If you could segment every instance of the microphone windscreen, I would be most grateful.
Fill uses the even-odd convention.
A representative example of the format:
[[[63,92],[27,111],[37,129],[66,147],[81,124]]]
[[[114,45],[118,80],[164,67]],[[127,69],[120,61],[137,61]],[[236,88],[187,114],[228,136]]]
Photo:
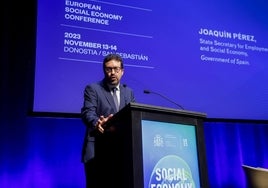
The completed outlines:
[[[149,90],[144,90],[144,93],[148,94],[151,93]]]

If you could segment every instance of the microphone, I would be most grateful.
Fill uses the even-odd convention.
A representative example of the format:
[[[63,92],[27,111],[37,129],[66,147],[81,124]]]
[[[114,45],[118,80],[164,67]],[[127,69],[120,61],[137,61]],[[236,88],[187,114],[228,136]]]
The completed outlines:
[[[159,93],[148,90],[144,90],[144,93],[147,94],[152,94],[150,93],[158,95],[168,101],[174,104],[180,108],[180,109],[184,110],[184,108],[179,104],[178,104],[167,97]]]

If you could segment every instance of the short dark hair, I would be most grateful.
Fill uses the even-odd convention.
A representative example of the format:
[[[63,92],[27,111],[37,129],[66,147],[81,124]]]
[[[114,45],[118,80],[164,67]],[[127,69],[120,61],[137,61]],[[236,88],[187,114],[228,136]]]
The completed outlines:
[[[124,68],[123,61],[121,56],[117,54],[109,54],[104,58],[103,63],[103,69],[105,69],[105,64],[111,60],[115,60],[120,62],[121,64],[121,68],[123,69]]]

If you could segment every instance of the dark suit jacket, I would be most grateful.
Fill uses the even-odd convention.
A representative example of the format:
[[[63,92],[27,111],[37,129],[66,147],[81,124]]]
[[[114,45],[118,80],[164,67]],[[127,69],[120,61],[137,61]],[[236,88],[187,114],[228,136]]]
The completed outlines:
[[[106,117],[110,114],[116,114],[116,107],[112,96],[108,86],[106,85],[104,80],[100,81],[100,82],[87,85],[84,91],[84,102],[83,106],[81,110],[82,119],[87,128],[86,129],[83,146],[82,151],[82,162],[86,162],[90,159],[94,157],[94,145],[95,139],[94,137],[95,125],[99,117],[102,115]],[[129,103],[135,101],[133,90],[125,85],[120,84],[119,89],[120,87],[120,105],[119,109],[121,109]]]

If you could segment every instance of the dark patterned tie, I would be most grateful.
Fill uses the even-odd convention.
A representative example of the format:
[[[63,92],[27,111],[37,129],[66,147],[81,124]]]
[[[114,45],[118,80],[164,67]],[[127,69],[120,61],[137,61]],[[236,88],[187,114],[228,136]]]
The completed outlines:
[[[117,112],[118,110],[119,112],[119,103],[118,98],[116,94],[117,88],[116,87],[112,89],[113,97],[115,104]]]

